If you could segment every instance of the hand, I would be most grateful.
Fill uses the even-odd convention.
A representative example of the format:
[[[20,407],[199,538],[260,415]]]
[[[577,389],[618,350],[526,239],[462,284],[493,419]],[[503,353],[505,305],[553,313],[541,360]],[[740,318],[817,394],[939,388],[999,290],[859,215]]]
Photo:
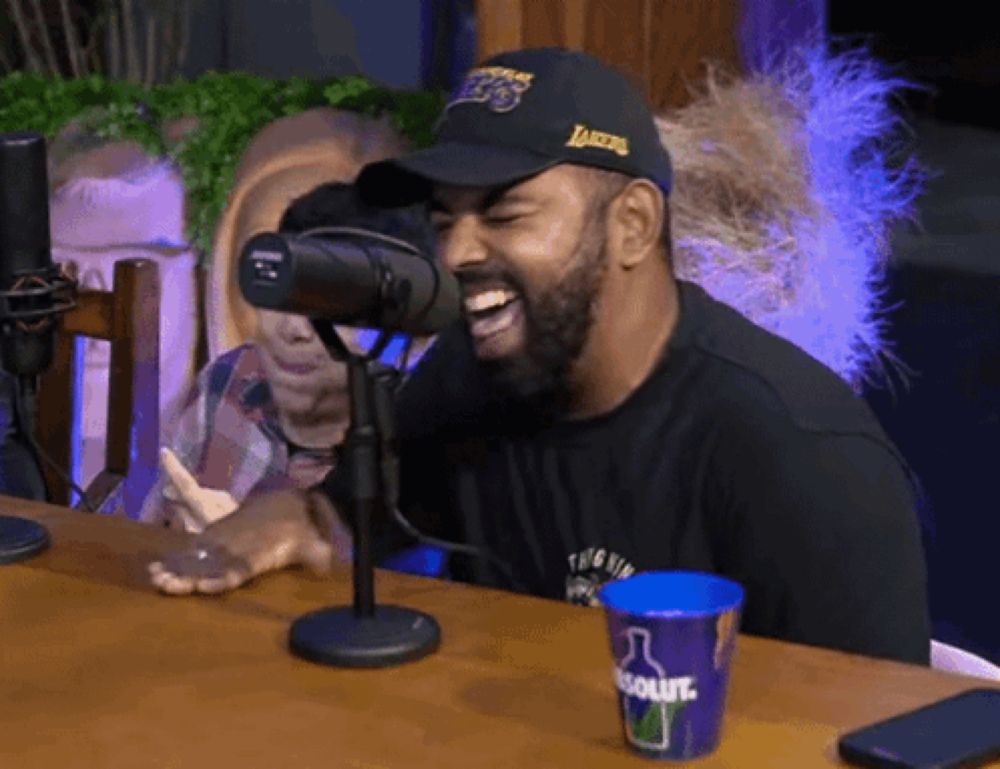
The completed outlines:
[[[225,517],[237,509],[238,503],[227,491],[203,488],[169,448],[162,448],[160,454],[161,465],[167,479],[162,492],[163,496],[172,503],[172,508],[181,516],[185,529],[194,532],[200,532],[207,526]]]
[[[286,490],[249,498],[234,512],[205,529],[189,546],[148,565],[151,581],[161,592],[177,595],[195,593],[221,593],[238,587],[259,574],[293,565],[304,565],[320,573],[330,571],[335,557],[345,564],[350,556],[350,538],[325,498],[299,490]],[[325,512],[334,523],[333,535],[329,541],[318,531],[309,514],[309,503],[327,506]]]

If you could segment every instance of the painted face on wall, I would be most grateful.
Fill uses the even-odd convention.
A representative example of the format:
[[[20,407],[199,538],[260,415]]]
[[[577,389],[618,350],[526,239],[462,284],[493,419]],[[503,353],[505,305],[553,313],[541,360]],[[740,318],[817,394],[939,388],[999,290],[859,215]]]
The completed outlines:
[[[141,258],[156,262],[161,282],[160,345],[160,424],[164,437],[192,382],[197,328],[197,287],[195,275],[196,256],[183,240],[183,189],[176,171],[164,163],[149,163],[137,169],[102,178],[94,176],[72,179],[53,193],[50,212],[54,261],[73,264],[82,287],[104,290],[112,289],[115,263],[122,259]],[[110,343],[86,339],[84,353],[82,432],[84,443],[82,479],[86,480],[103,465],[104,436],[106,428]]]

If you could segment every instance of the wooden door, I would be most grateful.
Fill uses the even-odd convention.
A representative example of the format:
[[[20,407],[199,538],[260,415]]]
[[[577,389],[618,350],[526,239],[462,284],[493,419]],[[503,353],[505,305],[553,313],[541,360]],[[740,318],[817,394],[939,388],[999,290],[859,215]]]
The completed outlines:
[[[741,20],[741,0],[477,0],[478,54],[480,60],[496,53],[517,48],[553,45],[585,50],[632,76],[642,87],[656,109],[680,106],[687,101],[690,85],[703,78],[705,61],[711,59],[739,71],[738,37]]]

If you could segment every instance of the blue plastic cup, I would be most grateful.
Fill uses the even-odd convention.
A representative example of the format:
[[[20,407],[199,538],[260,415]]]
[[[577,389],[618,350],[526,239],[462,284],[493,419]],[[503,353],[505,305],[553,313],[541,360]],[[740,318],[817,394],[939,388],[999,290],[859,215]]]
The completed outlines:
[[[619,694],[622,728],[626,744],[637,753],[649,758],[686,760],[711,754],[719,745],[730,670],[745,593],[739,584],[718,576],[694,572],[646,572],[605,585],[598,594],[606,610],[614,668],[614,681]]]

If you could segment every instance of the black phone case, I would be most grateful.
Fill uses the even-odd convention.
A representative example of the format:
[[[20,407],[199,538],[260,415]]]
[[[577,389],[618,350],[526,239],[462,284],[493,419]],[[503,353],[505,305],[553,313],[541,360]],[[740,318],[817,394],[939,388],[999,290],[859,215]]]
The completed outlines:
[[[847,741],[850,735],[841,740],[838,747],[841,758],[855,766],[873,769],[976,769],[1000,758],[1000,747],[990,749],[982,753],[955,759],[946,763],[908,763],[889,756],[882,756],[871,752],[867,749],[854,745]]]
[[[879,731],[891,724],[907,720],[924,711],[940,707],[953,700],[979,692],[986,691],[996,695],[996,690],[986,689],[971,689],[954,696],[867,726],[842,736],[838,743],[838,750],[841,758],[854,765],[874,769],[973,769],[1000,758],[1000,722],[998,722],[994,744],[980,747],[963,755],[957,755],[944,761],[909,762],[891,754],[887,751],[880,753],[877,748],[870,745],[871,733]]]

